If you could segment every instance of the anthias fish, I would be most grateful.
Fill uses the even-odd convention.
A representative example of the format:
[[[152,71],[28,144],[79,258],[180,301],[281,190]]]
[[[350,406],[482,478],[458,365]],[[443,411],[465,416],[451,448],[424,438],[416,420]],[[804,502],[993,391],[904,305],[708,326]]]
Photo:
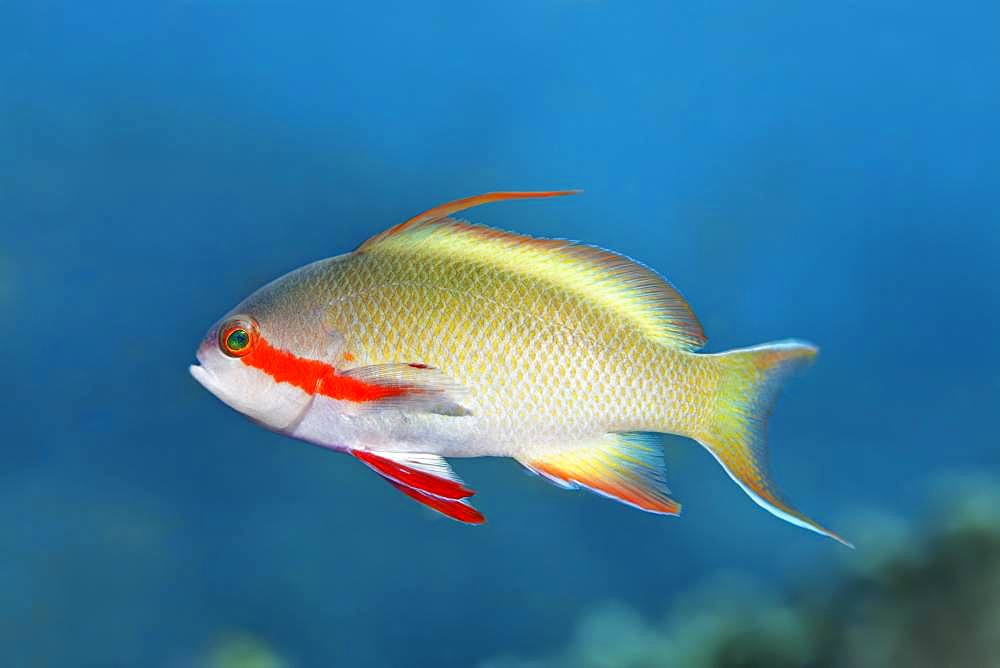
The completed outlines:
[[[541,477],[566,489],[584,488],[652,513],[679,515],[680,505],[667,495],[658,433],[680,434],[700,442],[753,500],[779,518],[847,543],[781,499],[766,469],[765,424],[780,385],[792,370],[810,361],[818,350],[808,343],[790,340],[714,354],[695,353],[706,341],[701,325],[680,293],[658,273],[620,254],[567,240],[533,238],[452,219],[451,214],[488,202],[570,194],[575,191],[490,193],[443,204],[373,237],[352,252],[306,265],[259,289],[211,327],[190,370],[195,379],[225,403],[271,430],[323,447],[350,454],[409,497],[453,519],[478,525],[486,520],[467,500],[474,494],[451,469],[445,457],[510,457]]]

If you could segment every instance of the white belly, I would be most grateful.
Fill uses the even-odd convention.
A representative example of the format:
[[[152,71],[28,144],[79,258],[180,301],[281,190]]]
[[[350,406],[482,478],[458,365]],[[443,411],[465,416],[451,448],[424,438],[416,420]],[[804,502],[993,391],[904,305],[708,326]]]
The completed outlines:
[[[387,452],[417,452],[452,457],[503,456],[518,457],[542,450],[550,451],[599,437],[608,430],[599,425],[583,422],[583,429],[564,429],[559,425],[526,418],[518,421],[508,416],[489,411],[487,407],[478,406],[476,412],[467,416],[451,416],[421,413],[408,413],[395,409],[378,408],[377,403],[363,404],[336,400],[318,394],[300,420],[284,433],[293,437],[334,450],[358,449]]]

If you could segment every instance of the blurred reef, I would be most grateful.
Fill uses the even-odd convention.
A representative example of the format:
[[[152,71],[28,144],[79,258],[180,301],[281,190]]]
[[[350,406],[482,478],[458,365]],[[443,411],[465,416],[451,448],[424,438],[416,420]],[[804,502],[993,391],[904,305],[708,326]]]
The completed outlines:
[[[840,574],[826,585],[802,583],[774,592],[735,576],[719,575],[674,601],[670,612],[660,621],[646,619],[628,606],[611,602],[584,615],[567,647],[550,655],[534,658],[501,657],[484,663],[482,668],[541,668],[768,667],[829,666],[859,668],[882,666],[935,667],[1000,666],[1000,480],[964,478],[951,480],[932,496],[932,509],[920,527],[911,528],[886,517],[870,517],[860,528],[869,547],[849,556]]]
[[[290,664],[278,655],[262,641],[249,634],[241,632],[230,632],[221,635],[215,640],[203,660],[197,662],[195,668],[290,668]]]

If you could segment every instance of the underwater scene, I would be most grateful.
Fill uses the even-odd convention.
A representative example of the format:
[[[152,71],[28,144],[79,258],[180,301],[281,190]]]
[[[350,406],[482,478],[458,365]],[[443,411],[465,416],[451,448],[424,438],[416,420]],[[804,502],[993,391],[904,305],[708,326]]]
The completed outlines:
[[[1000,666],[1000,80],[1000,6],[993,3],[697,3],[591,0],[347,3],[180,0],[0,2],[0,435],[0,666],[219,668],[367,667],[544,668]]]

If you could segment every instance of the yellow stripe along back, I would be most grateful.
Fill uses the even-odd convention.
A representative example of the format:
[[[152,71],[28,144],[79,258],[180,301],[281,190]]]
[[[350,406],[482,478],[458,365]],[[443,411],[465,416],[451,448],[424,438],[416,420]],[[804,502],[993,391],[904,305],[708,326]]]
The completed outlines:
[[[539,239],[445,218],[426,222],[385,237],[376,243],[365,244],[363,253],[367,255],[388,255],[424,262],[432,257],[453,259],[459,275],[464,267],[475,265],[498,273],[516,275],[528,280],[536,280],[558,290],[570,293],[619,316],[652,340],[689,349],[701,348],[705,340],[700,324],[688,305],[674,287],[653,271],[626,257],[595,247],[559,239]]]

